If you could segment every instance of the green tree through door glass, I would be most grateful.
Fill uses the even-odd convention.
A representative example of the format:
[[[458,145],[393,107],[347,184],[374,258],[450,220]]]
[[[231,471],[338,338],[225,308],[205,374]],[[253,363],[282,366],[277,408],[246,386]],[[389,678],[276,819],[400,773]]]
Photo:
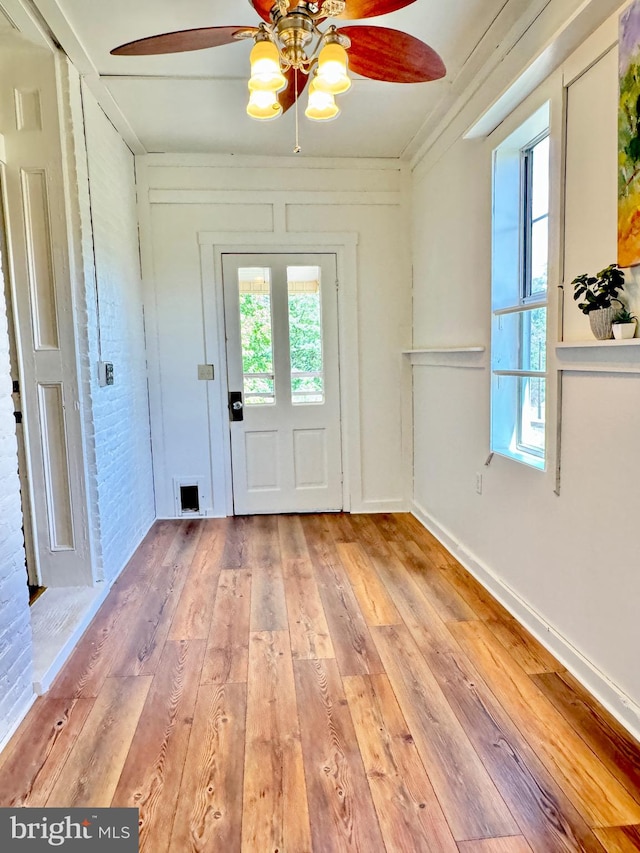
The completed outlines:
[[[238,273],[240,320],[242,352],[244,404],[248,406],[269,405],[275,404],[275,388],[273,360],[271,284],[271,272],[269,268],[239,268]]]
[[[320,268],[316,266],[293,266],[287,268],[290,358],[291,370],[291,397],[293,405],[318,404],[324,403],[324,380],[322,332]]]

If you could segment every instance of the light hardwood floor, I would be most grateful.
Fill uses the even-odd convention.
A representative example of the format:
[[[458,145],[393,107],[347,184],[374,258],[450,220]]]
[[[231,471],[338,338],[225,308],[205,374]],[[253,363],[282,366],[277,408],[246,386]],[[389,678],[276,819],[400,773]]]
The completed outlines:
[[[157,523],[142,544],[47,696],[40,698],[0,759],[0,806],[135,806],[140,809],[141,849],[150,853],[295,853],[341,851],[368,853],[551,853],[569,851],[624,853],[640,850],[640,747],[516,621],[409,515],[262,516]]]

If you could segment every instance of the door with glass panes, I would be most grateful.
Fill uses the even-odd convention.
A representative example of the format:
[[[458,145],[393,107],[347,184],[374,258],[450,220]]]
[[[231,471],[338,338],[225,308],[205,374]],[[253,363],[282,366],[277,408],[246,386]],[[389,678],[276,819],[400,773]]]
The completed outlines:
[[[334,511],[342,509],[342,484],[336,258],[333,254],[224,254],[223,270],[234,514]]]

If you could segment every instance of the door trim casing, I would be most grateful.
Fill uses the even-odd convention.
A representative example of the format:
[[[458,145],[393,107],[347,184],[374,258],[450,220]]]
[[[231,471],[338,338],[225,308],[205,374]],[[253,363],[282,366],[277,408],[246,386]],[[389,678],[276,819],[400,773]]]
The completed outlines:
[[[338,325],[340,360],[340,385],[343,509],[348,512],[362,504],[362,469],[360,447],[360,404],[358,326],[357,250],[358,234],[351,232],[297,233],[277,234],[266,232],[249,233],[235,232],[198,232],[203,285],[205,357],[207,362],[215,363],[217,380],[209,389],[208,402],[211,443],[211,479],[213,491],[211,515],[219,517],[233,515],[231,456],[227,410],[227,368],[225,336],[222,258],[223,254],[278,253],[335,254],[338,280]]]

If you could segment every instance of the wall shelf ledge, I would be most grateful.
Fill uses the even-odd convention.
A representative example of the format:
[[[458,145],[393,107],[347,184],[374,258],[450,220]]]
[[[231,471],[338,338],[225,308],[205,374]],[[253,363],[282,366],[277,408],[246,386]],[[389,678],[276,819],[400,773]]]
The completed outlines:
[[[485,346],[467,346],[465,347],[427,347],[408,349],[401,351],[406,355],[412,355],[430,353],[436,354],[459,353],[470,353],[485,352]]]
[[[561,349],[566,349],[612,347],[612,348],[634,346],[640,345],[640,338],[634,338],[625,340],[613,340],[615,339],[601,341],[597,340],[583,341],[561,341],[556,344],[556,348]]]
[[[472,368],[481,369],[485,367],[484,358],[485,346],[460,346],[446,347],[418,347],[401,351],[408,357],[412,367],[422,366],[431,367]]]
[[[556,355],[557,369],[565,371],[595,372],[610,373],[640,373],[640,337],[627,340],[613,340],[563,341],[556,344]]]

